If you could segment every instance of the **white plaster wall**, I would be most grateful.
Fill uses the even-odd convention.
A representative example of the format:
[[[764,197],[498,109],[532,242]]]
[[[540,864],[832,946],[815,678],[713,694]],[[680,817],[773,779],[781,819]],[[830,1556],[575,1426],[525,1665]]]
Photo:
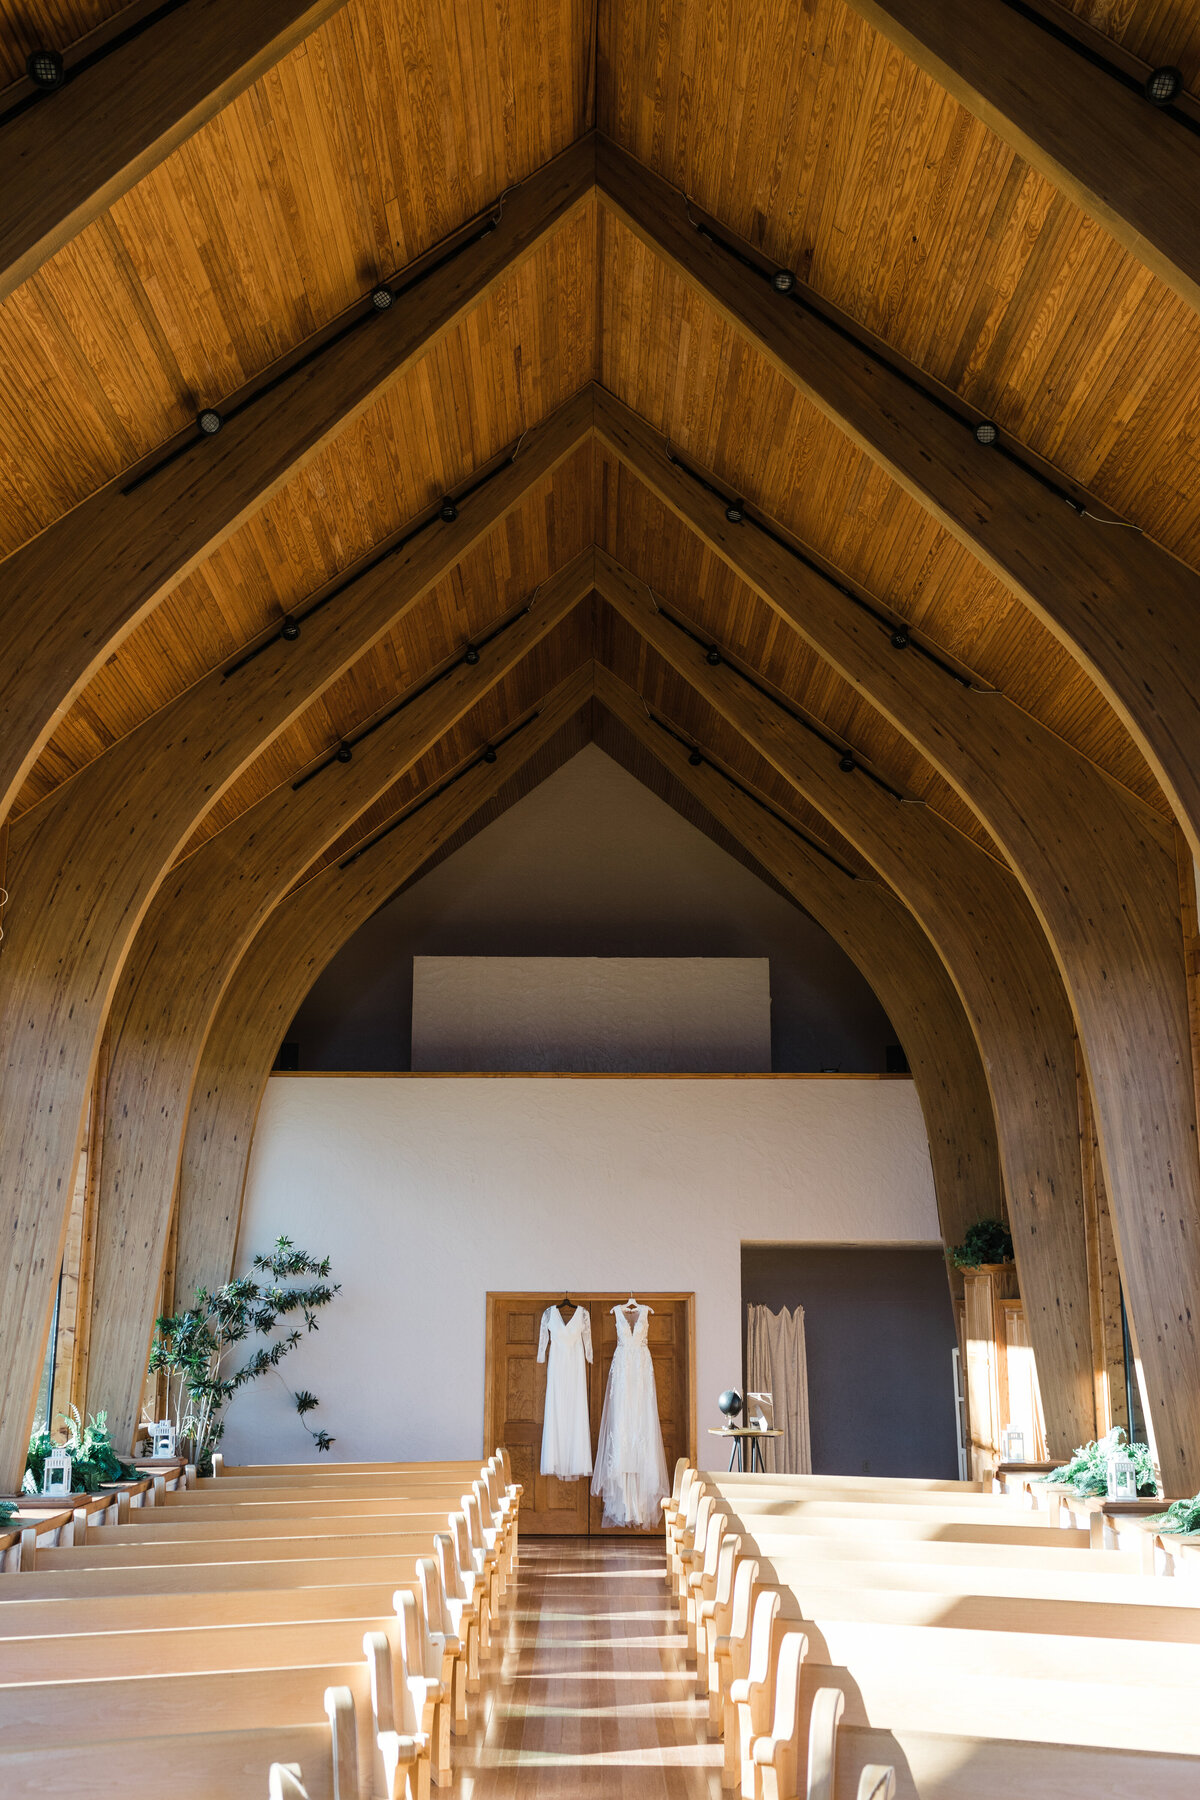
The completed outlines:
[[[561,1071],[580,1072],[763,1073],[771,1071],[771,1008],[769,962],[766,958],[689,957],[418,956],[413,964],[412,1069],[424,1071]]]
[[[283,1366],[291,1388],[307,1386],[322,1400],[314,1420],[336,1435],[335,1459],[473,1457],[482,1447],[486,1291],[638,1288],[695,1291],[698,1428],[719,1422],[715,1396],[740,1380],[740,1242],[932,1242],[938,1237],[931,1169],[920,1110],[911,1081],[841,1078],[468,1078],[275,1076],[269,1083],[252,1150],[237,1267],[283,1232],[315,1254],[329,1253],[342,1292]],[[303,1460],[309,1443],[277,1379],[269,1375],[239,1396],[231,1410],[225,1450],[232,1460]]]

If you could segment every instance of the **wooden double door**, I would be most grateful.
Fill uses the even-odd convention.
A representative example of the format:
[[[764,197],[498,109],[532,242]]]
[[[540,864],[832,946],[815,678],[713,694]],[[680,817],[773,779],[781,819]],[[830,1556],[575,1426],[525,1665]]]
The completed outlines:
[[[603,1526],[601,1501],[591,1497],[589,1480],[562,1481],[539,1473],[547,1366],[536,1361],[542,1313],[564,1297],[557,1293],[492,1292],[487,1295],[485,1442],[490,1447],[503,1443],[509,1449],[515,1477],[524,1488],[521,1510],[521,1533],[540,1535],[588,1535],[622,1531]],[[648,1335],[656,1382],[659,1414],[669,1477],[679,1456],[695,1454],[695,1426],[693,1336],[694,1296],[690,1293],[637,1293],[638,1301],[652,1307]],[[616,1343],[616,1322],[611,1309],[627,1301],[628,1293],[572,1293],[570,1298],[589,1312],[594,1360],[589,1369],[589,1417],[594,1457],[603,1402]]]

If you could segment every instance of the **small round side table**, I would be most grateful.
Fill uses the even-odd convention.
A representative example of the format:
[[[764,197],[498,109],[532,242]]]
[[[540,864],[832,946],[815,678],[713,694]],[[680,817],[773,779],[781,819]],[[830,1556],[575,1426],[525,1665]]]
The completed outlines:
[[[779,1439],[784,1435],[779,1429],[760,1429],[751,1427],[731,1428],[708,1427],[708,1433],[731,1441],[729,1471],[733,1471],[735,1467],[741,1472],[747,1472],[746,1456],[747,1440],[750,1448],[750,1473],[756,1464],[761,1472],[766,1473],[762,1455],[761,1441],[767,1439]]]

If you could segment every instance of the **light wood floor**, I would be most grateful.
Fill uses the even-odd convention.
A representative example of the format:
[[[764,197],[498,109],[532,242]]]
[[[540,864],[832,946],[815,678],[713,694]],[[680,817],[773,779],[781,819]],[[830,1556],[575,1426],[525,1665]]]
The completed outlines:
[[[467,1800],[719,1800],[721,1747],[708,1739],[704,1702],[696,1696],[695,1674],[685,1659],[686,1644],[665,1592],[663,1549],[657,1542],[521,1541],[518,1584],[506,1603],[502,1643],[494,1642],[472,1736],[454,1740],[455,1780],[448,1792]]]

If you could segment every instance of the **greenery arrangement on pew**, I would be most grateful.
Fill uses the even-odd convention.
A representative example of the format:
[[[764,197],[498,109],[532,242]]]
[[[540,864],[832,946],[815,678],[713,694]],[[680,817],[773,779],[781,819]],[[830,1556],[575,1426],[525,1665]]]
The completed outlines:
[[[177,1444],[185,1445],[201,1473],[211,1472],[213,1453],[224,1435],[226,1407],[240,1389],[277,1366],[305,1335],[297,1327],[258,1347],[240,1366],[227,1367],[233,1349],[254,1334],[269,1339],[286,1320],[300,1314],[309,1333],[318,1330],[317,1314],[341,1289],[328,1281],[330,1258],[316,1259],[296,1248],[292,1240],[280,1235],[269,1255],[254,1255],[251,1275],[239,1277],[213,1290],[197,1287],[193,1306],[184,1312],[157,1318],[149,1368],[151,1373],[166,1372],[168,1413],[176,1427]],[[310,1391],[303,1390],[291,1396],[302,1422],[320,1402]],[[331,1435],[304,1423],[319,1453],[328,1451],[336,1440]]]
[[[1164,1533],[1181,1534],[1200,1532],[1200,1492],[1190,1498],[1175,1501],[1163,1514],[1154,1516],[1144,1521]]]
[[[40,1494],[46,1457],[56,1450],[65,1448],[72,1460],[72,1483],[74,1492],[96,1493],[102,1485],[138,1479],[138,1470],[118,1457],[107,1428],[107,1414],[103,1411],[83,1421],[78,1409],[71,1407],[69,1417],[61,1421],[66,1427],[65,1442],[58,1442],[47,1428],[36,1429],[31,1437],[22,1491],[29,1494]]]
[[[947,1251],[951,1264],[960,1269],[974,1270],[984,1265],[1011,1262],[1014,1257],[1012,1236],[1008,1228],[1001,1220],[989,1219],[975,1222],[967,1230],[962,1244]]]
[[[1108,1468],[1111,1458],[1118,1453],[1129,1458],[1135,1465],[1138,1496],[1153,1497],[1159,1492],[1150,1447],[1144,1443],[1125,1443],[1125,1431],[1120,1427],[1114,1427],[1104,1438],[1077,1448],[1071,1461],[1052,1473],[1039,1478],[1041,1485],[1065,1485],[1081,1496],[1106,1496],[1108,1491]]]

